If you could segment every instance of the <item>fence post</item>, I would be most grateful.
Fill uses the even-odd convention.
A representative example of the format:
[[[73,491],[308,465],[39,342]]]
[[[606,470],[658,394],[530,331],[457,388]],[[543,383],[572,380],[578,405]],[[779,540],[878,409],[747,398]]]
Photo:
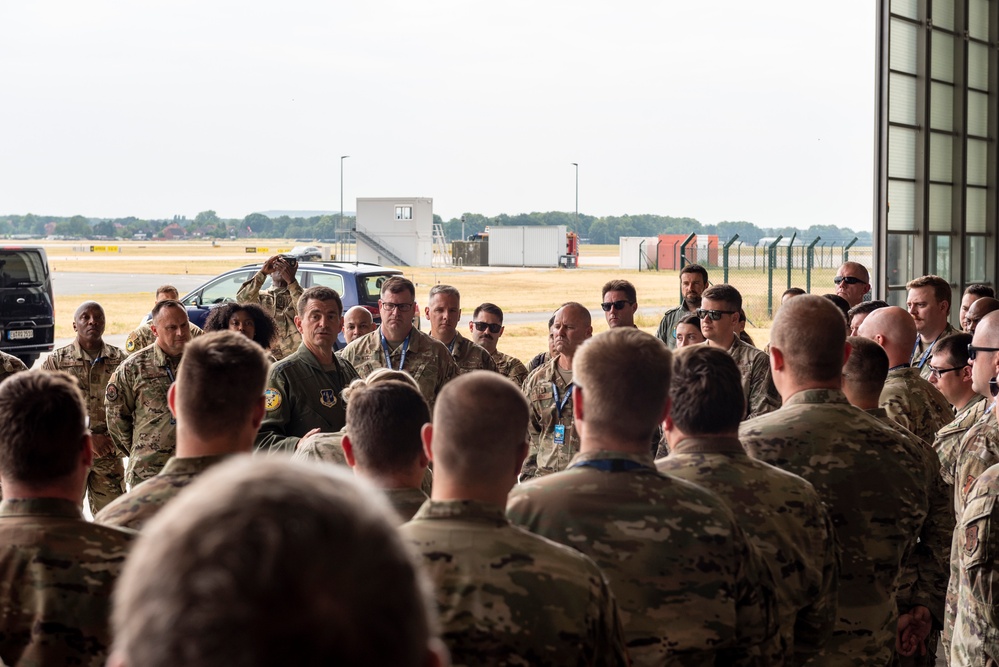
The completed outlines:
[[[656,245],[656,257],[655,268],[658,273],[660,269],[659,260],[659,249],[661,242],[662,244],[662,239],[658,239]]]
[[[639,266],[639,272],[641,272],[642,268],[645,258],[642,251],[643,247],[645,243],[645,238],[640,242],[638,251],[639,257],[638,268]]]
[[[814,249],[816,245],[821,239],[821,237],[816,237],[807,248],[806,271],[806,292],[810,294],[811,292],[811,275],[814,262]]]
[[[686,249],[693,239],[696,238],[696,233],[691,233],[682,243],[680,247],[680,269],[684,268],[689,262],[686,256]]]
[[[796,233],[795,231],[789,241],[787,255],[787,285],[786,290],[791,288],[793,261],[793,244],[796,237]]]
[[[843,253],[843,262],[849,261],[849,249],[858,241],[858,237],[854,237],[849,243],[844,246]]]
[[[723,273],[724,277],[723,281],[725,284],[729,284],[729,258],[730,246],[739,238],[739,234],[734,234],[723,246]]]
[[[767,255],[768,290],[767,291],[767,306],[768,318],[772,318],[773,310],[773,265],[776,259],[776,249],[777,245],[784,236],[780,235],[768,246],[765,246]]]

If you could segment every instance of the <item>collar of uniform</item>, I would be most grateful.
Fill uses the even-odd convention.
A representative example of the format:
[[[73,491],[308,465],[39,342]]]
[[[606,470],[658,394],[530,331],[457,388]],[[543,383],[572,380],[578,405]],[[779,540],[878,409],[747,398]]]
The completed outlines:
[[[569,463],[570,468],[578,464],[586,461],[609,460],[625,460],[635,462],[651,469],[655,470],[654,458],[651,452],[638,454],[607,450],[594,450],[592,451],[580,452],[575,455]]]
[[[865,409],[864,412],[878,419],[883,420],[887,419],[888,417],[886,409],[881,407],[877,407],[879,408]]]
[[[286,359],[290,358],[293,356],[318,370],[325,372],[322,366],[318,360],[308,348],[303,341],[299,347],[300,348]],[[339,369],[339,359],[334,353],[333,358],[333,362]]]
[[[489,523],[499,526],[508,524],[504,508],[490,503],[472,500],[430,500],[424,503],[412,520],[430,519],[458,519]]]
[[[670,453],[685,454],[706,453],[729,454],[740,454],[745,455],[745,451],[738,437],[718,435],[716,436],[688,436],[670,448]]]
[[[979,408],[979,406],[985,399],[985,397],[976,393],[973,397],[961,410],[956,412],[956,418],[962,418],[966,416],[971,412]]]
[[[909,376],[910,377],[919,377],[920,371],[919,367],[907,366],[900,367],[902,368],[897,367],[889,370],[887,378],[896,378]]]
[[[563,388],[568,385],[563,381],[561,375],[558,371],[558,361],[562,354],[555,354],[547,363],[544,367],[544,372],[549,382],[555,382],[558,387]]]
[[[0,516],[14,517],[19,516],[44,516],[83,519],[82,512],[80,506],[68,500],[57,498],[31,498],[27,499],[4,499],[0,504]]]
[[[154,341],[150,346],[153,350],[154,359],[156,367],[162,367],[166,366],[168,362],[168,358],[164,350]],[[182,353],[179,357],[182,358]]]
[[[74,339],[71,345],[73,349],[74,358],[78,360],[85,360],[86,358],[83,350],[79,343],[78,339]],[[112,356],[112,348],[107,343],[102,340],[102,346],[97,358],[102,359],[108,358]]]
[[[220,462],[222,462],[235,454],[223,454],[218,455],[187,457],[171,457],[158,474],[162,476],[167,475],[187,475],[199,473]]]
[[[797,404],[805,404],[828,403],[849,405],[849,402],[844,393],[840,389],[819,388],[802,390],[796,393],[783,402],[783,406],[787,406]]]
[[[738,333],[733,332],[733,341],[731,345],[728,349],[730,353],[740,346],[745,345],[745,344],[739,337]]]

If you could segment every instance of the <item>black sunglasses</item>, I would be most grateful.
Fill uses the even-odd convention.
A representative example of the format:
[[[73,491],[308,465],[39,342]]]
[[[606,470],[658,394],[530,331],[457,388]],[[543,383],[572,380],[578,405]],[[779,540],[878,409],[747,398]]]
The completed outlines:
[[[623,310],[626,306],[635,303],[630,301],[624,300],[618,300],[613,302],[607,302],[601,303],[601,307],[604,312],[609,312],[612,308],[615,310]]]
[[[978,352],[995,352],[999,351],[999,348],[989,347],[977,347],[969,343],[968,348],[968,360],[974,361],[976,358]]]
[[[841,283],[845,282],[849,285],[862,284],[866,284],[866,282],[858,278],[851,276],[836,276],[833,280],[836,285],[840,285]]]
[[[488,329],[490,333],[497,334],[501,331],[502,325],[495,323],[489,323],[477,321],[471,321],[476,330],[480,332],[484,332]]]
[[[696,313],[700,319],[710,318],[712,320],[717,321],[721,319],[722,315],[731,314],[735,314],[739,311],[715,310],[697,309]]]

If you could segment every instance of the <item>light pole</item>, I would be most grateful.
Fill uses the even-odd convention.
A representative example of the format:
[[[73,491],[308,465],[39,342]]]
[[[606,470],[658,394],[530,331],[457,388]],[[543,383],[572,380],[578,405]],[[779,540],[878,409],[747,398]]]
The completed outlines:
[[[579,190],[578,177],[578,163],[572,163],[575,168],[575,210],[574,231],[578,232],[578,194]]]
[[[337,228],[337,239],[339,243],[337,255],[339,261],[343,261],[344,247],[342,230],[343,212],[343,161],[351,156],[348,155],[344,155],[340,157],[340,210]]]

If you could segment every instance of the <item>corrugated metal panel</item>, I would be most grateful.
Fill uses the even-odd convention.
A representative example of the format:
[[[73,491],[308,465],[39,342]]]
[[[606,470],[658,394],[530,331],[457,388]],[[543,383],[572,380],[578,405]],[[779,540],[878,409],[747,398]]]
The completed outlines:
[[[645,270],[656,266],[656,257],[658,237],[621,237],[619,248],[619,269]]]
[[[548,226],[538,227],[531,226],[527,227],[491,227],[489,234],[489,266],[557,267],[560,255],[565,252],[567,226]]]

